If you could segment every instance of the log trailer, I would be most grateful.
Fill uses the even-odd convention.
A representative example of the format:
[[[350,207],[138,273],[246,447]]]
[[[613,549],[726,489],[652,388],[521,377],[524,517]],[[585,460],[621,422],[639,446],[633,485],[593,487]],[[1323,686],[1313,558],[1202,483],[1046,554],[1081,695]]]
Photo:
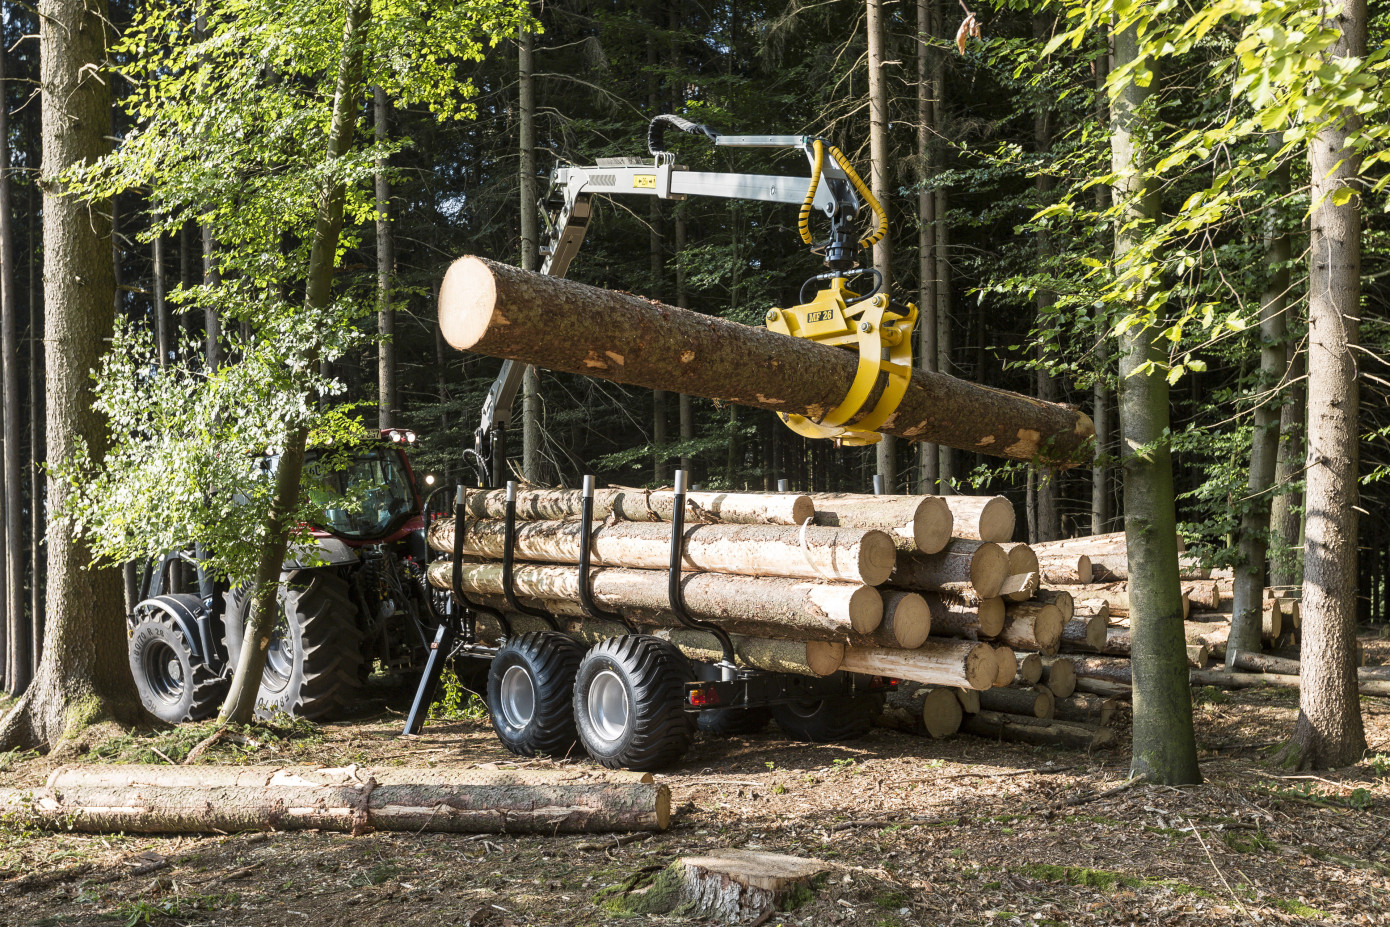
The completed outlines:
[[[677,470],[670,531],[669,608],[685,627],[712,635],[723,658],[711,663],[691,660],[669,641],[641,633],[620,615],[603,611],[593,600],[589,575],[589,537],[593,508],[593,477],[585,477],[578,576],[581,604],[589,619],[612,621],[620,632],[587,648],[565,632],[556,617],[518,601],[512,582],[517,484],[508,481],[503,562],[505,611],[469,599],[458,579],[467,527],[466,489],[456,488],[451,589],[404,732],[419,733],[446,661],[457,656],[489,660],[486,699],[497,738],[511,751],[523,755],[565,755],[580,747],[602,766],[653,769],[675,762],[688,748],[695,728],[718,734],[760,729],[772,717],[791,736],[814,741],[844,740],[867,732],[892,680],[839,672],[820,678],[753,670],[738,664],[730,636],[717,625],[692,618],[683,604],[681,583],[686,493],[686,474]],[[815,422],[798,415],[780,416],[797,433],[859,446],[880,440],[874,429],[894,412],[912,374],[912,331],[917,319],[916,307],[893,300],[876,269],[856,269],[856,255],[887,232],[886,214],[840,151],[819,138],[784,135],[726,136],[674,115],[653,118],[648,133],[649,159],[603,158],[593,167],[557,167],[541,206],[547,240],[541,249],[543,274],[562,277],[581,246],[596,196],[641,195],[676,200],[700,196],[800,205],[799,232],[804,243],[823,256],[827,270],[803,284],[801,306],[769,310],[765,326],[774,331],[858,352],[860,363],[845,401]],[[677,165],[663,138],[668,129],[707,136],[718,147],[802,150],[811,166],[810,177],[698,172]],[[473,448],[465,450],[480,489],[494,488],[505,471],[507,427],[526,365],[507,360],[485,398]],[[549,629],[514,635],[510,615],[539,618]],[[477,636],[481,616],[501,626],[501,640],[488,647]],[[811,212],[818,210],[830,220],[829,237],[817,243],[810,232]],[[866,203],[875,217],[875,228],[861,237],[853,227]],[[868,277],[872,286],[857,294],[849,284]],[[442,486],[426,506],[426,521],[442,492]]]

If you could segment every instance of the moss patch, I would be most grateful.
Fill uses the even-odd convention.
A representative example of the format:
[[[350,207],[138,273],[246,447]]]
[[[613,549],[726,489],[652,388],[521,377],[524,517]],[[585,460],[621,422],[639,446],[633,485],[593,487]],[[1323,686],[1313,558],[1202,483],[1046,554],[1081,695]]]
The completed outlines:
[[[1028,864],[1018,868],[1021,873],[1033,878],[1094,888],[1106,892],[1112,892],[1121,887],[1132,888],[1162,888],[1181,894],[1212,897],[1211,893],[1202,888],[1174,880],[1155,880],[1140,878],[1114,871],[1082,867],[1047,864]]]
[[[622,883],[603,889],[596,894],[594,900],[606,912],[619,915],[634,916],[671,913],[680,905],[682,888],[684,883],[681,864],[673,863],[655,872],[647,871],[638,872]]]
[[[1329,917],[1328,913],[1293,899],[1271,899],[1270,903],[1275,907],[1291,915],[1308,918],[1325,919]]]

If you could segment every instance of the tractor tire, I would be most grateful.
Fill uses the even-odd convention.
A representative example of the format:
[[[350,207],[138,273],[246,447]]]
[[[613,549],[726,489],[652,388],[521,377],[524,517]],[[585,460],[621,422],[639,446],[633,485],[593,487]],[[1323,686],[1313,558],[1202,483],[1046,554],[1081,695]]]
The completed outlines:
[[[170,616],[156,609],[150,609],[132,629],[128,644],[129,664],[142,702],[147,710],[163,721],[174,723],[206,720],[217,713],[230,687],[230,676],[218,673],[197,657],[179,627]]]
[[[295,571],[277,590],[279,613],[267,655],[266,665],[257,699],[257,716],[268,717],[278,710],[298,718],[322,720],[344,711],[354,703],[359,690],[363,665],[363,635],[357,625],[358,608],[351,598],[349,582],[333,567]],[[227,594],[226,624],[228,650],[233,668],[238,662],[252,598],[242,589]]]
[[[690,746],[695,728],[690,714],[685,711],[685,682],[691,678],[691,668],[685,657],[670,643],[645,635],[625,635],[604,640],[590,649],[580,664],[574,683],[574,715],[581,743],[595,762],[605,767],[649,771],[669,766],[681,758]]]
[[[544,755],[562,757],[572,754],[578,741],[572,704],[574,680],[584,653],[584,647],[566,634],[552,631],[526,633],[506,642],[494,657],[487,672],[486,699],[493,728],[500,742],[512,753],[525,756]]]
[[[850,696],[839,696],[813,701],[806,701],[774,706],[772,710],[773,717],[783,732],[793,739],[818,743],[827,743],[851,740],[864,736],[872,728],[875,718],[881,713],[885,698],[883,692],[863,692]]]

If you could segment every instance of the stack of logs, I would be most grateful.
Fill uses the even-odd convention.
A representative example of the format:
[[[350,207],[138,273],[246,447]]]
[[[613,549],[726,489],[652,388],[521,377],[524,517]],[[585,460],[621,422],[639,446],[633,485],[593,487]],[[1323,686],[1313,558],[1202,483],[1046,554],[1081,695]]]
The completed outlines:
[[[1063,662],[1044,663],[1080,628],[1082,636],[1104,630],[1104,617],[1077,613],[1068,594],[1040,589],[1041,564],[1027,545],[1010,543],[1016,522],[1013,507],[1005,497],[690,492],[687,496],[681,585],[686,612],[732,634],[737,658],[744,666],[822,677],[840,670],[904,681],[885,711],[884,722],[939,737],[964,729],[992,737],[1094,746],[1108,741],[1113,702],[1073,694],[1074,680]],[[668,640],[693,659],[716,662],[722,653],[713,635],[683,627],[668,602],[669,544],[675,497],[671,491],[610,489],[595,492],[589,580],[596,608],[620,615],[640,631]],[[523,606],[548,612],[562,630],[586,642],[629,632],[620,622],[592,618],[580,601],[581,494],[575,491],[531,489],[517,493],[513,586]],[[468,495],[458,585],[473,602],[508,614],[515,633],[546,628],[546,621],[507,607],[503,585],[505,493],[484,490]],[[454,520],[441,518],[429,530],[435,550],[453,551]],[[443,560],[430,566],[429,579],[436,588],[450,589],[454,564]],[[502,628],[485,616],[477,623],[480,641],[494,642]]]

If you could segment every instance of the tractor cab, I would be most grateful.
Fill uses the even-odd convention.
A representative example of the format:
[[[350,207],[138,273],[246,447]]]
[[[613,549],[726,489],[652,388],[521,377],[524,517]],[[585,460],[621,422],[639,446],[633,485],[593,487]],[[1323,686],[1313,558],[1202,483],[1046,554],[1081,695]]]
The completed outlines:
[[[354,547],[393,543],[423,529],[422,502],[406,450],[415,440],[415,433],[400,429],[383,429],[379,440],[337,448],[328,446],[307,450],[302,484],[317,513],[311,522],[315,536],[333,536]]]

